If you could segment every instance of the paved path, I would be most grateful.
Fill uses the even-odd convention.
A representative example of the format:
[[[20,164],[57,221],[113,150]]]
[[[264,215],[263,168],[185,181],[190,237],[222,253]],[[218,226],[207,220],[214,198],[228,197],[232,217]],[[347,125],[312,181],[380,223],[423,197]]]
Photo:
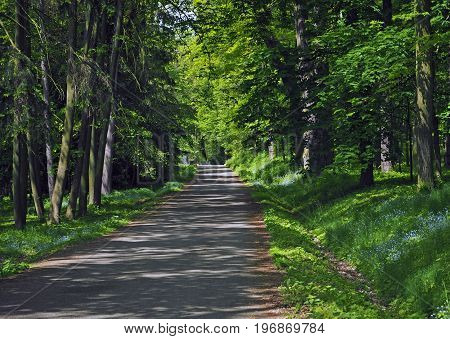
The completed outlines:
[[[113,234],[90,243],[71,248],[39,264],[31,270],[12,278],[0,280],[0,317],[53,318],[238,318],[279,317],[277,290],[279,275],[274,271],[267,253],[267,234],[262,223],[258,206],[251,199],[247,189],[230,170],[223,166],[201,166],[194,182],[181,192],[138,221]]]

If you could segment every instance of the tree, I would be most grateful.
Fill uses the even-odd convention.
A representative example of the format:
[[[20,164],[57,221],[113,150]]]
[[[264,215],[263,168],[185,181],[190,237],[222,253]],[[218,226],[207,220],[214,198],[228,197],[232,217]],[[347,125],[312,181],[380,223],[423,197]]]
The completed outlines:
[[[27,203],[26,197],[27,187],[27,176],[26,125],[27,112],[30,102],[30,93],[29,82],[30,75],[27,71],[27,64],[30,62],[31,50],[29,34],[29,19],[28,15],[29,5],[29,0],[15,0],[16,23],[15,34],[15,46],[16,51],[14,73],[16,92],[14,96],[14,117],[13,162],[13,183],[12,187],[13,191],[14,213],[15,226],[20,229],[24,228],[26,223]]]
[[[435,186],[434,169],[433,125],[435,117],[434,115],[433,98],[434,76],[432,51],[429,43],[429,39],[431,35],[431,24],[430,20],[431,12],[431,0],[416,0],[416,34],[417,38],[416,47],[416,100],[418,115],[415,130],[418,158],[418,187],[431,189]]]
[[[79,197],[86,194],[83,187],[83,192],[81,192],[81,184],[83,173],[83,169],[87,169],[85,163],[89,153],[86,150],[86,145],[90,138],[89,113],[88,108],[84,109],[82,114],[78,145],[78,158],[76,162],[69,198],[69,204],[66,213],[67,219],[72,219],[75,217],[78,199],[80,199],[80,206],[83,215],[85,212],[85,197],[81,198]],[[84,77],[84,89],[80,89],[84,94],[85,100],[88,101],[88,96],[91,74],[90,66],[88,64],[88,53],[95,43],[93,36],[95,37],[97,28],[95,24],[96,22],[96,11],[94,6],[89,1],[87,4],[85,25],[83,47],[83,55],[84,63],[78,67],[83,68],[79,72],[81,77]]]
[[[77,10],[78,0],[71,0],[71,1],[68,11],[68,50],[67,65],[66,88],[66,108],[64,122],[64,130],[62,138],[60,155],[59,160],[54,189],[51,199],[51,209],[50,220],[54,223],[60,223],[60,213],[64,191],[64,186],[69,162],[70,150],[73,129],[76,91],[76,86],[75,82],[76,74],[75,56],[77,31]]]
[[[381,168],[382,172],[387,172],[392,170],[392,161],[391,161],[393,145],[392,134],[389,128],[382,128],[381,139]],[[392,22],[392,16],[393,12],[392,5],[392,0],[383,0],[382,6],[383,22],[383,27],[388,27]],[[384,108],[388,108],[388,101]]]
[[[47,46],[47,34],[45,26],[46,7],[45,0],[39,0],[39,12],[40,10],[39,22],[42,38],[41,59],[41,63],[40,65],[42,73],[42,78],[41,76],[44,103],[42,113],[44,124],[45,152],[46,158],[47,180],[49,196],[52,196],[54,184],[53,163],[51,135],[50,112],[50,94],[48,73]]]
[[[101,204],[101,193],[104,163],[106,147],[108,139],[107,139],[111,116],[111,109],[116,97],[114,91],[114,79],[115,81],[118,65],[120,36],[122,28],[123,12],[123,5],[122,0],[117,0],[116,5],[116,11],[114,29],[114,34],[112,40],[111,54],[109,62],[109,70],[110,92],[107,96],[102,119],[102,124],[98,144],[97,157],[95,171],[95,180],[93,196],[93,202],[96,206]]]

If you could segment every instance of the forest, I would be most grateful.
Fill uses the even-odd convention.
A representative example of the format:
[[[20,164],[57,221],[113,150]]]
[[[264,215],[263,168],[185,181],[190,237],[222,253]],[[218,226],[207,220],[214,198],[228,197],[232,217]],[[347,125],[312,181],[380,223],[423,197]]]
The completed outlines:
[[[253,198],[261,204],[265,224],[270,236],[270,254],[276,267],[283,272],[283,282],[279,289],[285,306],[290,308],[294,317],[317,318],[448,318],[450,314],[450,213],[450,87],[450,6],[446,0],[159,0],[0,0],[0,278],[24,271],[35,262],[70,245],[94,239],[122,227],[194,178],[198,164],[227,164],[251,189]]]

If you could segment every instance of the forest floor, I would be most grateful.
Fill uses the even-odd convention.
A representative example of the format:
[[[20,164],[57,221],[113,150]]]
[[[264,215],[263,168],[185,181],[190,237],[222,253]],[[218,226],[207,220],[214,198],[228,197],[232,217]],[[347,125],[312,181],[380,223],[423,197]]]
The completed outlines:
[[[47,317],[140,318],[219,318],[246,317],[255,318],[284,316],[285,311],[281,306],[277,291],[281,281],[280,273],[276,271],[268,254],[269,243],[259,206],[251,198],[250,192],[245,186],[230,170],[223,166],[200,167],[195,180],[183,190],[136,221],[107,236],[88,243],[70,247],[37,264],[31,269],[21,274],[0,280],[0,317],[24,317],[43,318]]]
[[[281,293],[284,302],[293,309],[292,316],[310,318],[450,318],[450,305],[448,291],[450,284],[450,274],[448,268],[450,264],[450,196],[449,171],[444,172],[444,182],[432,191],[418,191],[416,184],[410,181],[407,173],[394,171],[387,173],[376,172],[376,182],[373,187],[359,188],[357,172],[328,170],[318,177],[310,177],[302,171],[291,171],[283,159],[276,158],[272,160],[262,155],[232,158],[228,163],[238,174],[252,186],[255,199],[261,202],[264,210],[264,220],[271,238],[270,253],[277,268],[284,271]]]

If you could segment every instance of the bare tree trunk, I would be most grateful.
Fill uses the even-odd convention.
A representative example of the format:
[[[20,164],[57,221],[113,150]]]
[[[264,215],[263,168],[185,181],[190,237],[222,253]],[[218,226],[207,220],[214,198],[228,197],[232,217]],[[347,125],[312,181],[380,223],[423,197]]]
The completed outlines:
[[[48,78],[48,67],[46,57],[46,49],[44,45],[42,48],[42,57],[40,65],[41,66],[42,76],[41,80],[42,82],[44,106],[43,107],[44,132],[45,146],[46,162],[47,176],[47,180],[49,195],[51,198],[53,191],[54,184],[53,163],[52,150],[51,137],[50,130],[51,132],[50,115],[50,94]],[[40,0],[40,27],[43,43],[46,44],[46,31],[44,23],[44,16],[46,12],[45,5],[45,0]]]
[[[111,106],[114,100],[116,100],[113,85],[111,85],[111,92],[108,96],[106,102],[102,125],[98,146],[95,173],[95,179],[93,203],[96,205],[101,205],[101,193],[103,173],[103,167],[104,163],[107,138],[111,113]],[[114,32],[109,68],[109,77],[112,83],[116,73],[116,68],[118,67],[119,47],[119,38],[122,28],[123,8],[123,4],[122,0],[117,0],[116,7],[115,27]]]
[[[418,184],[419,188],[433,188],[434,184],[433,161],[433,138],[432,138],[434,110],[433,103],[433,87],[432,52],[424,40],[430,37],[431,33],[431,25],[430,20],[431,4],[431,0],[416,0],[416,12],[418,13],[416,19],[416,33],[417,37],[416,50],[416,75],[417,103],[418,115],[415,129],[418,157]]]
[[[66,108],[64,124],[64,130],[61,144],[61,148],[55,184],[51,201],[52,208],[50,218],[52,223],[59,223],[60,219],[60,212],[64,191],[64,185],[67,174],[70,152],[70,146],[72,137],[75,102],[75,74],[76,70],[74,56],[74,51],[76,46],[77,26],[77,22],[76,18],[77,14],[77,0],[71,0],[68,13],[69,21],[68,42],[69,44],[67,76],[66,81]]]
[[[15,64],[14,71],[15,85],[17,93],[14,97],[14,118],[13,122],[14,126],[13,145],[13,167],[12,171],[13,181],[12,187],[14,211],[15,227],[19,229],[25,229],[27,209],[27,201],[26,197],[27,187],[27,166],[26,135],[23,131],[26,124],[26,117],[29,106],[29,98],[30,94],[29,81],[29,76],[26,69],[26,63],[31,55],[29,37],[27,35],[29,31],[29,22],[28,18],[29,0],[16,0],[15,5],[15,19],[16,23],[15,32],[15,44],[18,50],[18,54],[15,58]]]

